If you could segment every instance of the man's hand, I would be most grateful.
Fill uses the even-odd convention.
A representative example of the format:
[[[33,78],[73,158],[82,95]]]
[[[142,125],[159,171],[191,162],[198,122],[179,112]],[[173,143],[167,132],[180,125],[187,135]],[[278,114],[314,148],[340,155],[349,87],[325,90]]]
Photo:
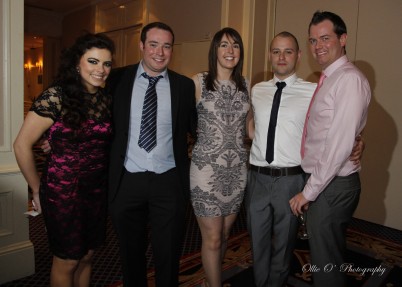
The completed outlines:
[[[49,153],[51,150],[51,148],[48,140],[47,139],[43,139],[38,143],[40,143],[40,147],[44,153]]]
[[[365,144],[361,135],[358,135],[355,140],[355,144],[352,150],[352,152],[349,158],[349,160],[353,162],[356,165],[360,164],[360,161],[362,157],[364,149],[365,149]]]
[[[300,192],[291,199],[290,199],[289,203],[293,214],[296,216],[297,216],[304,213],[302,212],[308,209],[309,200],[307,200],[304,196],[302,192]]]

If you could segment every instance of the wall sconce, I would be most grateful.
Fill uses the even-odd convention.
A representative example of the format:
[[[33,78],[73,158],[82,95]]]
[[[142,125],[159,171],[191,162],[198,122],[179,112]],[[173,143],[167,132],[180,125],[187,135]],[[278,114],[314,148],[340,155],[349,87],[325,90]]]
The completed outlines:
[[[30,86],[30,78],[31,76],[35,76],[37,75],[37,83],[38,85],[43,84],[43,63],[41,59],[34,64],[33,65],[30,61],[24,64],[24,69],[26,72],[26,82],[28,86],[29,88]],[[31,70],[34,68],[37,69],[38,73],[36,74],[36,70],[34,70],[34,72],[35,73],[31,74]]]
[[[28,71],[30,71],[32,67],[33,69],[34,65],[33,65],[29,62],[24,64],[24,69]]]
[[[39,61],[35,63],[35,67],[39,68],[38,69],[39,74],[42,74],[43,64],[43,62],[41,61]]]
[[[43,69],[43,62],[40,60],[35,63],[35,65],[34,65],[30,62],[24,64],[24,69],[29,71],[33,68],[37,68],[39,73],[41,74]]]

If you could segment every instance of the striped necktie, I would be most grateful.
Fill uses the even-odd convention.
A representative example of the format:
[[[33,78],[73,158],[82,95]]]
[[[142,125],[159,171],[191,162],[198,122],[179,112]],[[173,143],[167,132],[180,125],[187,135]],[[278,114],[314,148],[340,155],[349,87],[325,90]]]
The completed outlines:
[[[157,102],[156,83],[164,76],[150,77],[145,72],[141,75],[149,80],[149,84],[145,95],[142,113],[140,132],[138,143],[139,146],[144,149],[149,153],[157,144],[156,135],[157,113]]]

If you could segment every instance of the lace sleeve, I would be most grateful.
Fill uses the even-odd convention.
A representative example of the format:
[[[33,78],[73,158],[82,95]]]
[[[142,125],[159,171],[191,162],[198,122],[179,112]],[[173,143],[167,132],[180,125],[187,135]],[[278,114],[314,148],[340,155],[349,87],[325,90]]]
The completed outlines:
[[[32,111],[43,117],[47,117],[52,119],[54,121],[61,116],[61,92],[60,88],[55,87],[51,87],[43,92],[33,103],[30,109]]]

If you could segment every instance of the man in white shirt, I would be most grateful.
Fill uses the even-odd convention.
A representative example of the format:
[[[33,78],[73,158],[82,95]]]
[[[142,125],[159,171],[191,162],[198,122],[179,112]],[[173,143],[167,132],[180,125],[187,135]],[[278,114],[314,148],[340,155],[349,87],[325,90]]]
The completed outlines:
[[[297,218],[292,214],[288,201],[304,187],[304,173],[300,166],[300,144],[306,113],[316,84],[305,81],[296,76],[295,70],[301,54],[297,40],[291,33],[281,32],[275,36],[271,43],[269,57],[275,77],[269,81],[258,83],[252,88],[252,102],[255,126],[255,133],[249,135],[253,140],[250,155],[250,167],[246,203],[249,230],[252,242],[254,275],[256,286],[284,286],[287,281],[292,253],[297,236],[298,224]],[[277,89],[276,82],[285,82],[286,86],[282,90],[275,135],[273,162],[267,163],[266,156],[267,137],[274,95]]]

